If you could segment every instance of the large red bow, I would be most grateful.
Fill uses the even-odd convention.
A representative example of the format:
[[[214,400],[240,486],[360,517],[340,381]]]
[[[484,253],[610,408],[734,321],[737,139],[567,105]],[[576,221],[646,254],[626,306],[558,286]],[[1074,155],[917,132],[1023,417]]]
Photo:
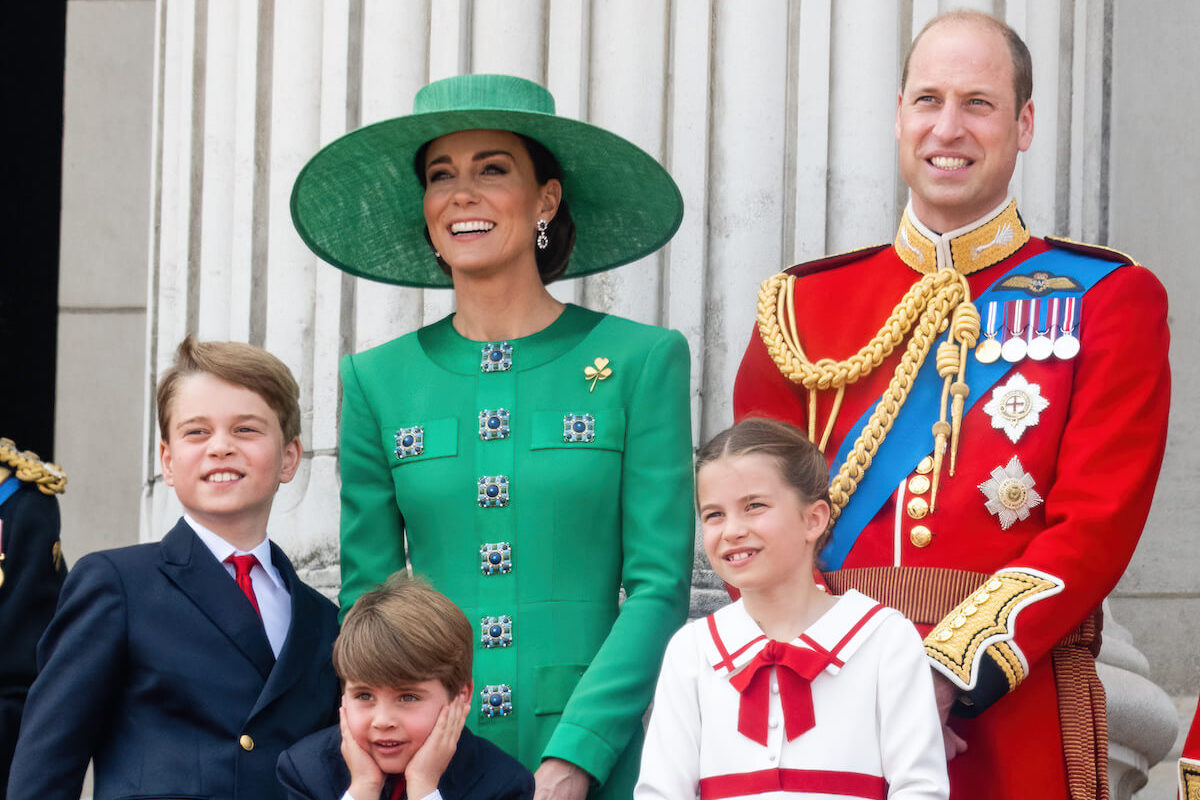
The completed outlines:
[[[782,704],[787,741],[791,740],[816,726],[810,683],[833,659],[830,654],[771,640],[742,671],[730,678],[731,685],[741,693],[738,720],[739,732],[762,745],[767,745],[768,730],[770,667],[775,666]]]

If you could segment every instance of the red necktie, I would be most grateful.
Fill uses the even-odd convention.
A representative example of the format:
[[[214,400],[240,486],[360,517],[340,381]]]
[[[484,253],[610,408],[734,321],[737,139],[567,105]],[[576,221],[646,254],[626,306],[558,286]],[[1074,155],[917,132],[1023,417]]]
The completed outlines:
[[[787,741],[792,740],[815,726],[815,716],[811,692],[810,681],[830,663],[831,655],[771,640],[767,644],[745,668],[730,679],[731,684],[741,693],[738,721],[739,732],[762,745],[767,745],[769,703],[770,667],[775,666],[784,718]]]
[[[257,614],[261,617],[261,611],[254,591],[250,574],[252,568],[260,563],[254,555],[231,555],[226,559],[226,563],[230,563],[234,565],[236,571],[235,580],[247,598]]]
[[[406,781],[404,775],[399,775],[394,778],[394,782],[389,796],[389,800],[401,800],[404,796],[406,785]]]

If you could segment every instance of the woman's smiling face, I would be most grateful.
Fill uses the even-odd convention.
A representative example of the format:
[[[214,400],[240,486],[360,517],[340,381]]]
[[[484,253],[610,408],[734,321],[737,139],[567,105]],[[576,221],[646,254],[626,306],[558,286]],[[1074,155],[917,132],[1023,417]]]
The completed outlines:
[[[442,136],[430,142],[425,155],[424,216],[434,247],[455,274],[483,275],[526,268],[536,275],[535,244],[538,219],[552,220],[561,196],[561,184],[554,178],[539,186],[533,164],[524,142],[513,132],[493,130],[464,130]]]

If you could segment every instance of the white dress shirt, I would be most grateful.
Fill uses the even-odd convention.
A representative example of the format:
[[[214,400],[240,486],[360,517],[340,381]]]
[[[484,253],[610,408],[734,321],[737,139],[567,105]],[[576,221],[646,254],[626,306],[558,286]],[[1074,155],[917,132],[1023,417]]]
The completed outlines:
[[[268,639],[274,655],[278,658],[287,636],[291,620],[291,607],[290,594],[272,560],[269,538],[265,537],[256,547],[249,551],[241,551],[217,534],[206,528],[185,514],[184,519],[233,579],[236,574],[234,564],[224,562],[231,555],[254,555],[259,562],[251,569],[250,577]]]

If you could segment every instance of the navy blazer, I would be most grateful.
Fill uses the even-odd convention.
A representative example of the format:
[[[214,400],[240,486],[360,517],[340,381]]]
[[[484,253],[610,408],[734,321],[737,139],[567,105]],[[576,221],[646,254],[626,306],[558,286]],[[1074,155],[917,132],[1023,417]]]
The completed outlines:
[[[10,780],[8,800],[78,800],[89,757],[94,759],[94,800],[136,797],[268,800],[285,797],[274,775],[278,754],[302,737],[335,721],[339,688],[330,658],[337,627],[334,604],[300,581],[284,553],[272,543],[272,560],[290,591],[293,619],[277,662],[260,620],[230,575],[182,519],[161,542],[98,552],[81,558],[68,574],[55,615],[38,647],[39,675],[29,692]]]
[[[457,744],[457,748],[438,784],[438,789],[444,800],[527,800],[533,797],[534,783],[532,774],[517,761],[490,742],[475,735],[464,727]],[[340,752],[341,736],[338,724],[306,737],[279,757],[278,778],[287,791],[287,800],[341,800],[350,785],[350,773]]]
[[[37,643],[53,615],[65,574],[59,541],[60,516],[57,498],[43,494],[31,483],[23,483],[7,500],[0,500],[0,551],[4,556],[0,569],[3,579],[0,589],[0,798],[4,795],[27,691],[37,674],[36,655]]]

